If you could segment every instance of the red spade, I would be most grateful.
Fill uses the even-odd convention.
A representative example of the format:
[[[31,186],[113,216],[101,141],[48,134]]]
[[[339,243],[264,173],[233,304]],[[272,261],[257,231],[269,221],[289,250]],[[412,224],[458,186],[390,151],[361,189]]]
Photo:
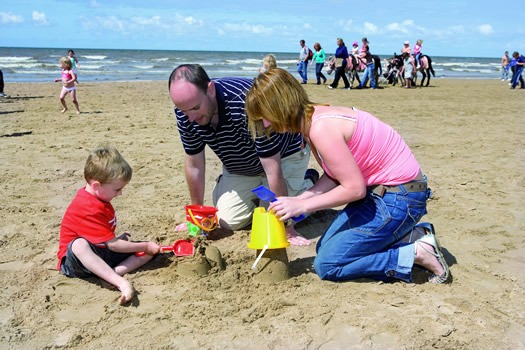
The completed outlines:
[[[160,246],[161,253],[172,251],[174,255],[179,257],[186,256],[194,256],[195,248],[193,244],[194,240],[189,241],[184,239],[176,240],[173,246]],[[136,252],[135,255],[138,256],[142,256],[146,254],[145,252]]]

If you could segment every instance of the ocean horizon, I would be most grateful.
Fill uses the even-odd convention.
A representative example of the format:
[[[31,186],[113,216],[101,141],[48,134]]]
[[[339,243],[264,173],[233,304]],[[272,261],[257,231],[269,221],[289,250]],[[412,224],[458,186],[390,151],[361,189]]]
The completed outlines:
[[[273,53],[276,57],[278,66],[288,71],[298,78],[297,67],[298,52],[273,52],[205,51],[155,50],[109,49],[73,49],[79,62],[78,77],[80,82],[93,82],[167,80],[172,70],[180,64],[197,63],[204,67],[211,78],[230,76],[252,77],[257,75],[263,57],[269,53]],[[60,57],[67,56],[68,48],[36,48],[0,47],[0,64],[6,84],[20,82],[51,82],[60,77],[61,69],[58,61]],[[437,78],[466,79],[497,79],[501,76],[500,65],[500,58],[433,56],[433,67]],[[313,65],[308,67],[308,79],[315,79],[315,71]],[[382,60],[394,56],[379,54]],[[327,56],[334,54],[329,50],[325,50]]]

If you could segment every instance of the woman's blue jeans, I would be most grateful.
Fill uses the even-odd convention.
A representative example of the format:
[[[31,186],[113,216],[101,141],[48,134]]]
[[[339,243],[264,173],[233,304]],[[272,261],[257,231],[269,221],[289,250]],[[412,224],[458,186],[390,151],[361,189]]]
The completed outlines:
[[[323,66],[324,68],[324,63],[320,62],[322,63],[316,63],[315,68],[316,74],[317,84],[320,84],[321,83],[321,79],[323,79],[323,81],[326,81],[326,78],[322,72]]]
[[[426,202],[429,190],[421,192],[407,192],[403,185],[399,185],[402,191],[398,193],[386,192],[383,197],[369,191],[364,199],[349,204],[339,213],[337,217],[320,239],[317,245],[317,255],[314,261],[315,270],[322,280],[342,281],[360,278],[368,278],[385,281],[400,279],[407,282],[412,282],[412,269],[415,257],[414,243],[409,244],[399,242],[404,236],[410,232],[426,212]]]
[[[371,83],[370,84],[371,88],[376,88],[376,85],[374,73],[375,64],[373,62],[368,64],[367,65],[362,78],[360,86],[363,88],[365,87],[368,78],[369,78]]]

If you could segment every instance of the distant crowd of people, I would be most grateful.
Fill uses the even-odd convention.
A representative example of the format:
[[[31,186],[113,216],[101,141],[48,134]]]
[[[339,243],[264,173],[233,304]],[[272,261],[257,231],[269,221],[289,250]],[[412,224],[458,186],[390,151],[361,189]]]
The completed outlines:
[[[326,84],[327,80],[326,76],[322,73],[323,67],[328,67],[327,74],[335,73],[332,83],[328,85],[328,89],[336,89],[341,78],[344,84],[343,90],[348,90],[352,88],[346,73],[350,70],[354,71],[355,77],[359,84],[356,89],[364,89],[369,81],[371,90],[378,88],[375,72],[376,64],[374,57],[371,53],[368,38],[362,37],[362,44],[360,48],[358,42],[354,41],[350,50],[346,46],[342,38],[337,38],[337,46],[334,55],[327,58],[326,54],[319,42],[313,43],[314,52],[307,46],[304,40],[298,41],[301,47],[299,55],[298,66],[297,70],[302,80],[301,84],[307,84],[307,68],[311,60],[315,65],[316,85]],[[418,39],[412,50],[408,41],[405,41],[402,51],[402,58],[404,62],[404,67],[401,73],[407,78],[405,87],[410,89],[412,78],[415,76],[417,67],[420,65],[420,61],[423,39]],[[361,80],[356,72],[358,66],[363,66],[363,76]]]

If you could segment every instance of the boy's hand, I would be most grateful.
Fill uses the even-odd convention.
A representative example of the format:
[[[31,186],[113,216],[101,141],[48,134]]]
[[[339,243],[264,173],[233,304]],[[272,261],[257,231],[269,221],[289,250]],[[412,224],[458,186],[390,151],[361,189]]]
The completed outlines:
[[[150,255],[154,255],[160,253],[160,246],[154,242],[149,241],[147,244],[146,254]]]

